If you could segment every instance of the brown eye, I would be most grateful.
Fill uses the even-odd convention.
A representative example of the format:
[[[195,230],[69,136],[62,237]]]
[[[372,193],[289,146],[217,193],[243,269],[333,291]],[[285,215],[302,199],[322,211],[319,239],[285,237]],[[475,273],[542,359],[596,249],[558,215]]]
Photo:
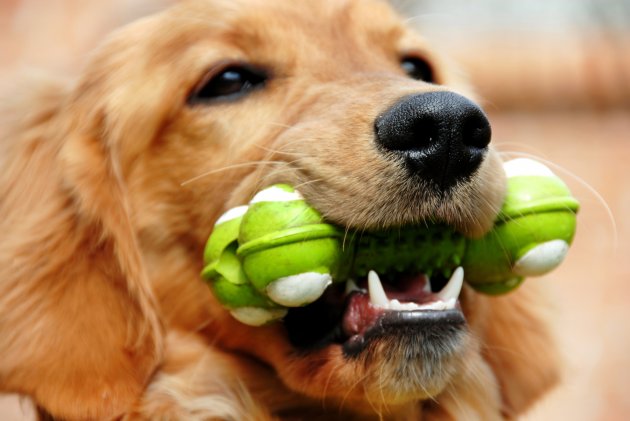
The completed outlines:
[[[206,103],[221,100],[236,100],[254,91],[263,87],[267,79],[267,75],[261,70],[245,65],[231,65],[222,70],[199,85],[193,93],[188,97],[188,104]]]
[[[421,58],[417,57],[410,57],[404,57],[401,61],[401,66],[407,75],[414,79],[423,81],[431,83],[435,82],[433,69],[431,65],[425,60]]]

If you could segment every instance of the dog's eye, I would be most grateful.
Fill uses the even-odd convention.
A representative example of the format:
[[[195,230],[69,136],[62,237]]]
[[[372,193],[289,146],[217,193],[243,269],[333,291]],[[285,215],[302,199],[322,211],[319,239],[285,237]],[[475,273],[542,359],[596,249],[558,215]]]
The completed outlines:
[[[425,60],[421,58],[409,56],[405,57],[401,60],[401,67],[411,78],[427,82],[434,83],[435,81],[434,77],[434,73],[431,65]]]
[[[238,65],[232,65],[209,77],[203,80],[188,98],[188,102],[192,104],[199,103],[205,103],[216,100],[232,100],[237,99],[263,86],[267,78],[264,72],[248,66]]]

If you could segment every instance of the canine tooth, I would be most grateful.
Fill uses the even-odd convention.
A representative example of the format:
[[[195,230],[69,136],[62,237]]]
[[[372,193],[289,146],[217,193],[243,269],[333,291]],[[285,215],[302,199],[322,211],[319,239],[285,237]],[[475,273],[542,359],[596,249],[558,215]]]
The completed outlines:
[[[379,277],[375,271],[371,270],[368,274],[368,286],[370,301],[374,306],[388,308],[389,306],[389,301],[384,290]]]
[[[461,290],[463,283],[464,275],[464,271],[462,267],[458,267],[453,273],[447,284],[443,288],[437,295],[440,301],[447,302],[452,299],[453,300],[457,300]]]
[[[352,279],[348,279],[347,283],[346,281],[345,295],[349,295],[351,292],[355,291],[359,291],[361,290],[356,283]]]
[[[432,292],[431,285],[431,281],[429,276],[427,275],[425,275],[426,279],[425,286],[424,284],[423,291],[427,293],[431,293]]]
[[[446,309],[454,309],[457,300],[455,299],[450,299],[445,303],[446,305]]]

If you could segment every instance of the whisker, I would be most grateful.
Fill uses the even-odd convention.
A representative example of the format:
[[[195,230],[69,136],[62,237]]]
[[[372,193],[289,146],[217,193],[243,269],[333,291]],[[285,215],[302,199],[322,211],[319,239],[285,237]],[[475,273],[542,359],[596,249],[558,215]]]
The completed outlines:
[[[583,179],[572,172],[553,162],[525,152],[511,152],[512,155],[530,158],[538,160],[569,177],[574,180],[592,194],[604,209],[606,213],[612,229],[613,231],[613,252],[618,251],[618,236],[617,223],[610,207],[602,196],[588,183]]]
[[[255,161],[236,164],[230,165],[216,169],[208,171],[185,181],[180,184],[180,186],[184,186],[190,183],[198,180],[209,175],[215,174],[221,172],[233,169],[250,167],[251,166],[255,166],[275,164],[282,163],[282,161],[275,161]]]
[[[381,387],[379,388],[380,396],[382,404],[382,408],[387,406],[387,401],[385,396],[384,391],[386,384],[385,380],[386,376],[384,374],[386,368],[386,364],[381,364],[379,368],[378,369],[378,382]]]
[[[458,410],[460,414],[467,414],[467,412],[464,407],[463,404],[458,397],[458,394],[454,391],[449,388],[446,391],[451,398]]]
[[[526,143],[520,142],[500,142],[495,144],[495,150],[501,155],[505,154],[518,153],[516,150],[512,151],[502,150],[503,147],[515,148],[519,148],[525,150],[526,154],[529,151],[539,156],[546,157],[544,151],[540,149]]]
[[[299,166],[298,168],[290,166],[300,161],[298,159],[290,161],[279,161],[288,166],[284,168],[280,169],[275,169],[264,176],[259,178],[256,184],[256,192],[263,188],[267,187],[268,181],[271,177],[274,177],[280,174],[293,172],[294,171],[299,171]]]
[[[282,151],[284,150],[278,149],[273,149],[260,145],[255,145],[255,147],[268,152],[273,155],[274,154],[288,155],[301,156],[302,154],[294,152]]]
[[[323,181],[325,179],[320,178],[319,179],[315,179],[307,181],[297,184],[293,186],[295,189],[299,189],[299,188],[312,183],[315,183]]]
[[[337,362],[333,365],[335,366],[330,370],[323,388],[322,398],[321,399],[322,406],[325,410],[327,406],[327,404],[326,395],[332,379],[333,375],[337,373],[338,369],[345,363],[341,362]],[[326,361],[330,361],[327,358]]]
[[[379,418],[379,419],[383,419],[382,415],[382,411],[378,408],[372,400],[367,391],[366,389],[364,392],[364,395],[366,399],[366,400],[376,414],[378,414]]]
[[[284,148],[298,144],[303,144],[305,140],[304,136],[302,135],[303,136],[298,136],[290,141],[282,143],[282,145],[280,145]]]
[[[342,242],[342,250],[345,251],[347,239],[348,241],[348,245],[350,245],[354,239],[356,235],[356,231],[353,231],[352,236],[352,238],[348,240],[348,236],[350,233],[350,227],[354,224],[356,217],[357,216],[355,216],[350,219],[349,223],[345,225],[344,236]]]
[[[340,409],[344,407],[347,399],[348,399],[353,391],[368,378],[370,374],[369,372],[365,372],[360,376],[358,378],[348,389],[344,396],[341,400],[339,405]]]

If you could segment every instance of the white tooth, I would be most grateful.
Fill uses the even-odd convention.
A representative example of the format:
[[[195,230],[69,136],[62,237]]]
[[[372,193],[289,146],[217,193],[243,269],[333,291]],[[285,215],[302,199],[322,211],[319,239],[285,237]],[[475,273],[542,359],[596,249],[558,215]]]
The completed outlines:
[[[441,301],[437,301],[429,303],[423,304],[419,306],[419,309],[424,310],[444,310],[447,308],[447,304],[445,302]]]
[[[462,267],[458,267],[453,273],[447,284],[443,288],[437,295],[440,301],[449,302],[449,300],[457,300],[461,290],[463,283],[464,275],[464,271]]]
[[[403,304],[398,301],[397,299],[394,299],[389,301],[388,308],[392,310],[403,310]]]
[[[450,299],[447,301],[441,301],[441,300],[421,305],[420,304],[420,309],[427,310],[447,310],[455,308],[456,299]]]
[[[347,283],[346,281],[345,295],[347,295],[354,291],[359,291],[361,290],[358,286],[352,279],[348,279]]]
[[[423,291],[427,293],[431,293],[431,284],[430,277],[427,275],[425,275],[426,279],[425,286],[424,284]]]
[[[410,311],[415,310],[422,309],[422,307],[415,303],[411,302],[402,303],[397,300],[398,299],[394,299],[389,302],[389,308],[393,310],[402,311]]]
[[[384,290],[379,277],[377,273],[371,270],[368,274],[368,286],[370,301],[374,306],[378,307],[389,308],[389,301]]]

